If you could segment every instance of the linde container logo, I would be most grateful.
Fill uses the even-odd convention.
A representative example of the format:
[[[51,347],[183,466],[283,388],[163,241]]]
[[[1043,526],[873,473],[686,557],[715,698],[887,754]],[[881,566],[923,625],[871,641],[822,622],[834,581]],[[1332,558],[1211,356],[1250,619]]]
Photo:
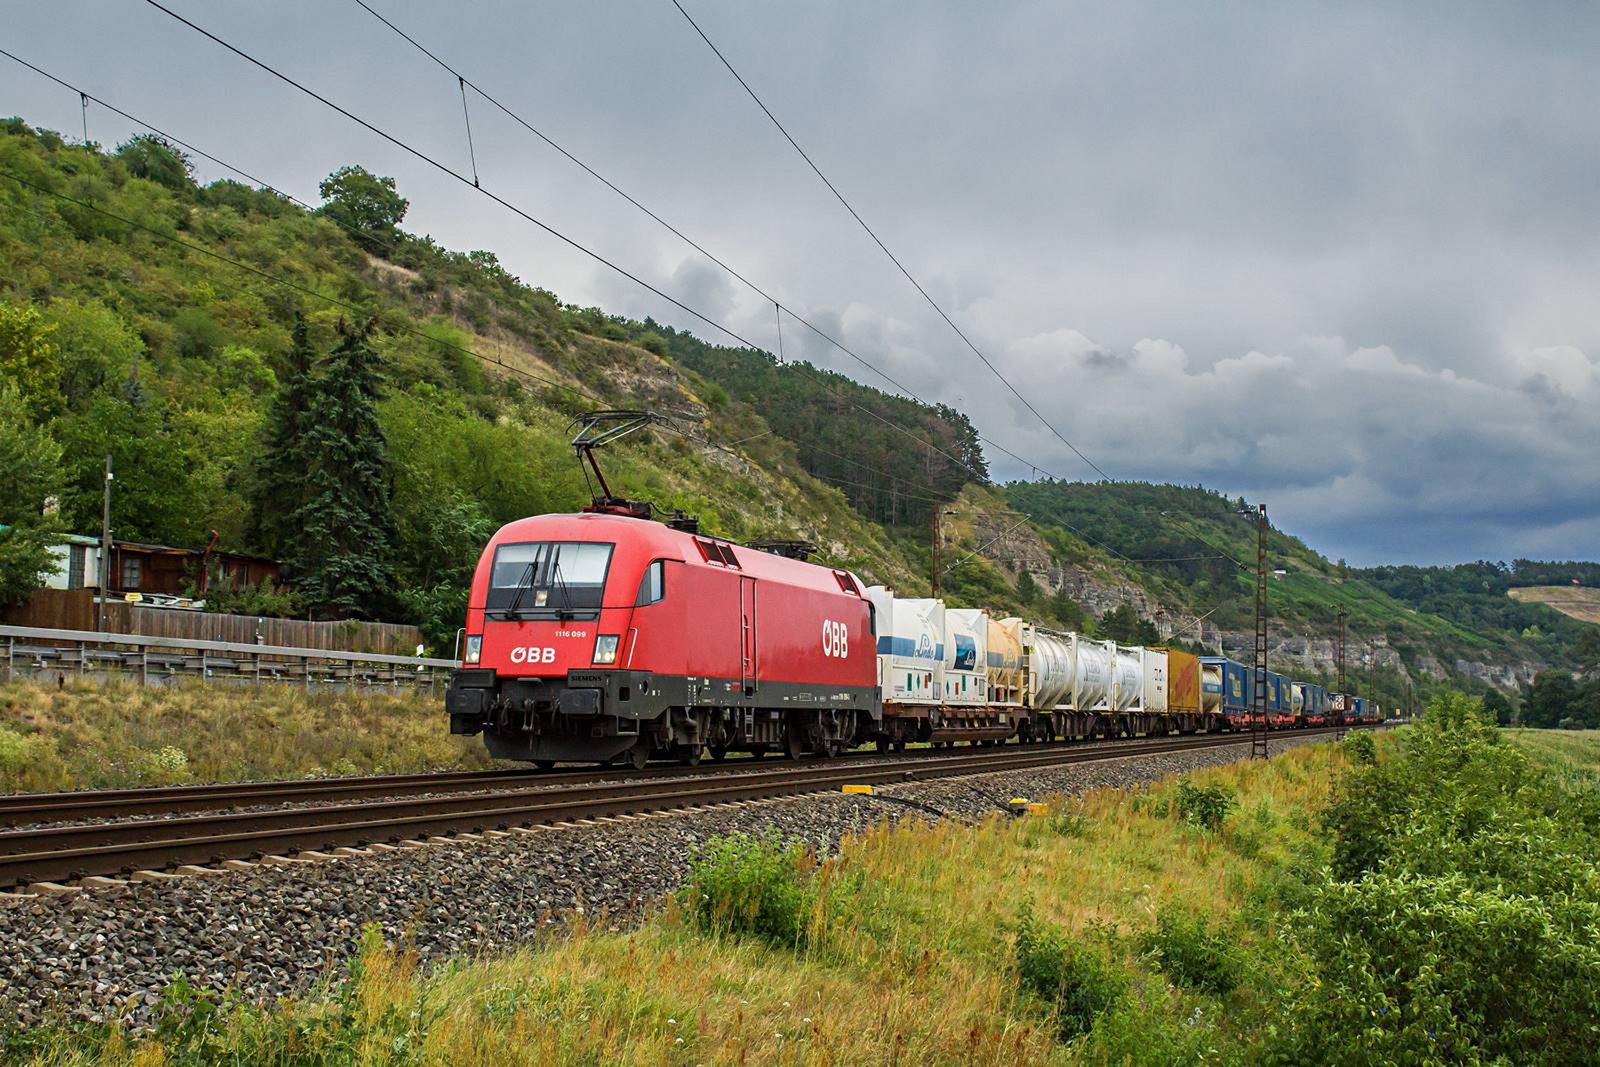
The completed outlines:
[[[919,636],[916,647],[916,654],[919,658],[930,659],[934,658],[934,649],[931,635],[925,631]]]

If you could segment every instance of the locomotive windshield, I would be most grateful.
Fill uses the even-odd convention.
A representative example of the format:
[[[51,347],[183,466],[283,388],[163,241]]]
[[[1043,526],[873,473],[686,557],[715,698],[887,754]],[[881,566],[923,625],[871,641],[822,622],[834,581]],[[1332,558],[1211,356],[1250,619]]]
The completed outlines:
[[[487,611],[509,618],[594,618],[602,605],[604,586],[613,549],[612,543],[590,542],[528,542],[499,545],[496,549],[485,604]]]

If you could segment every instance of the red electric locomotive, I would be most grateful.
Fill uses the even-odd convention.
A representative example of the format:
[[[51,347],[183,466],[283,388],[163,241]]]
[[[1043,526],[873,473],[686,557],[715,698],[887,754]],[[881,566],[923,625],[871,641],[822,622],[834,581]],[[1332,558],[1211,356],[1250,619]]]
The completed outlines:
[[[453,676],[446,698],[452,734],[483,734],[491,755],[548,765],[556,761],[623,761],[641,767],[652,757],[669,756],[693,763],[708,749],[716,759],[730,750],[833,753],[873,736],[880,718],[871,609],[854,575],[699,534],[690,523],[661,523],[602,506],[590,513],[530,517],[510,523],[495,534],[480,558],[471,589],[461,667]]]

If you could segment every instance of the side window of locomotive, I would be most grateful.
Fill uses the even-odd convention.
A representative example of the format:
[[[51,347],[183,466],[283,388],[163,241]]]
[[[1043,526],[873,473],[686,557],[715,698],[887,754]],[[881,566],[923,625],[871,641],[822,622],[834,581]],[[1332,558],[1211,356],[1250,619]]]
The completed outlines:
[[[867,603],[869,618],[869,631],[874,639],[875,645],[878,634],[876,624],[876,610],[875,605],[870,599]]]
[[[647,606],[658,602],[664,598],[664,561],[656,560],[648,566],[641,581],[636,600],[636,606]]]

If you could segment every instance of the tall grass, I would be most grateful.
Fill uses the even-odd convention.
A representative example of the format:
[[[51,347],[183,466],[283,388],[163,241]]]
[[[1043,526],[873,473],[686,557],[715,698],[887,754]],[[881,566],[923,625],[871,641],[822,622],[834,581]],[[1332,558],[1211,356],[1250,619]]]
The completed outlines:
[[[130,683],[67,682],[61,689],[22,680],[0,685],[0,791],[30,791],[339,774],[402,772],[491,765],[479,740],[449,736],[441,700],[426,694],[337,693],[274,685],[253,689],[198,683],[148,687]]]

